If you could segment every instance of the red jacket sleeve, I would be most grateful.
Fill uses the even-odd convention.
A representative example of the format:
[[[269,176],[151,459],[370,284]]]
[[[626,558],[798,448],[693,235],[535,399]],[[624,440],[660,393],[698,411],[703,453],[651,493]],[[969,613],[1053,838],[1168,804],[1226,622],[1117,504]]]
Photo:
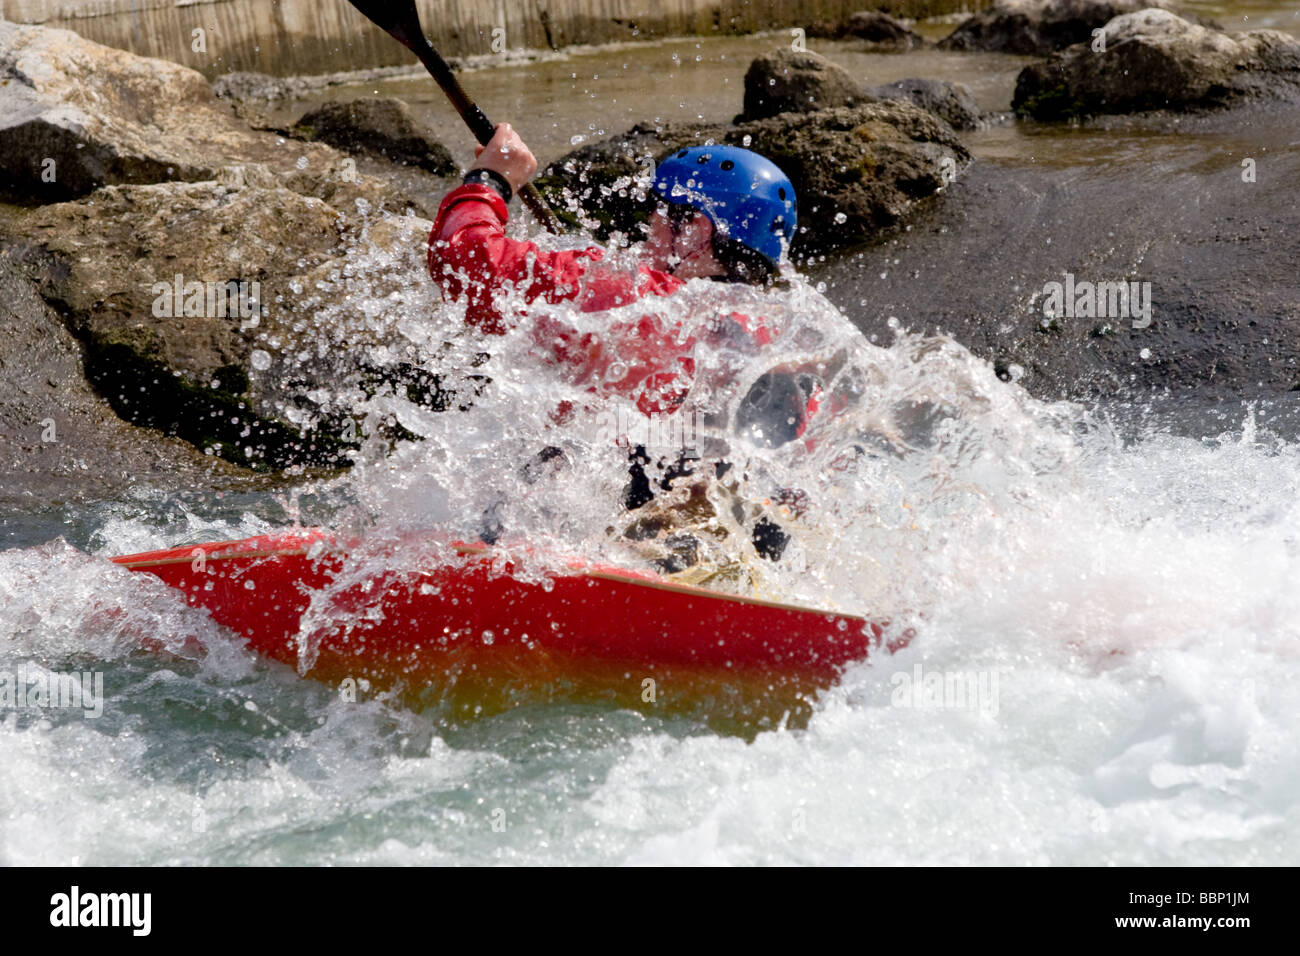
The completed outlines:
[[[606,265],[600,248],[556,252],[505,236],[506,204],[497,191],[481,184],[466,184],[450,192],[442,202],[429,239],[428,262],[431,276],[452,299],[466,298],[466,322],[490,334],[502,334],[527,311],[522,307],[540,300],[551,304],[572,301],[585,313],[620,307],[646,296],[670,295],[685,283],[670,274],[644,267],[615,269]],[[537,318],[532,337],[549,352],[557,364],[567,368],[572,383],[621,394],[636,402],[643,412],[667,411],[679,404],[688,390],[693,370],[693,340],[677,341],[677,328],[668,328],[655,316],[645,316],[635,322],[611,324],[601,336],[581,332],[552,318]],[[519,304],[509,318],[502,314],[502,299],[513,291]],[[616,361],[626,369],[624,374],[610,375]]]
[[[464,184],[443,199],[429,239],[427,260],[432,277],[451,298],[466,298],[466,321],[489,334],[502,334],[526,312],[526,306],[539,300],[550,304],[571,301],[584,313],[613,309],[645,297],[670,295],[685,284],[678,277],[643,266],[635,269],[609,267],[600,248],[556,252],[505,236],[506,202],[493,188],[480,184]],[[539,316],[533,321],[532,338],[567,374],[573,384],[589,387],[594,393],[617,393],[635,402],[643,413],[670,412],[683,402],[694,376],[694,336],[679,338],[681,330],[650,313],[632,321],[611,322],[599,336],[581,331],[553,317]],[[701,329],[704,340],[715,346],[758,348],[772,342],[772,334],[763,324],[737,313],[718,317]],[[502,314],[503,299],[513,292],[516,304],[508,317]]]
[[[541,300],[551,304],[574,300],[582,311],[599,311],[624,305],[646,295],[669,295],[684,283],[674,276],[643,266],[635,270],[607,268],[602,262],[604,252],[597,247],[571,251],[545,251],[534,243],[507,238],[504,228],[508,216],[505,202],[494,189],[481,184],[466,184],[452,191],[442,201],[429,239],[428,263],[431,276],[452,299],[467,298],[466,321],[491,334],[504,334],[509,324],[499,309],[502,296],[514,291],[526,304]]]

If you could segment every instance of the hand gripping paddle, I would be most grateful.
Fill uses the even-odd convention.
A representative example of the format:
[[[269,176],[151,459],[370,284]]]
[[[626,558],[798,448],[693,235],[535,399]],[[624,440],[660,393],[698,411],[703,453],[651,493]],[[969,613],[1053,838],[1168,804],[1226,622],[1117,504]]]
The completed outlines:
[[[414,0],[349,0],[354,7],[414,53],[443,90],[480,144],[487,145],[496,130],[483,111],[469,98],[449,66],[430,44],[424,34]],[[559,220],[533,185],[526,184],[517,191],[521,200],[548,231],[556,235],[561,231]]]

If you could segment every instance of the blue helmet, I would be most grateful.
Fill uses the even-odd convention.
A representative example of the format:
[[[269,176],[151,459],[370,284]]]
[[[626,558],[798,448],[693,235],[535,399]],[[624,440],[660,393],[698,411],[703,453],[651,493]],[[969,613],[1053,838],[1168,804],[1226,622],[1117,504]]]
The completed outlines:
[[[653,187],[655,193],[668,203],[692,205],[703,211],[722,234],[763,255],[775,265],[781,258],[783,248],[793,240],[797,223],[795,191],[790,180],[771,160],[749,150],[732,146],[701,146],[678,150],[657,166]]]

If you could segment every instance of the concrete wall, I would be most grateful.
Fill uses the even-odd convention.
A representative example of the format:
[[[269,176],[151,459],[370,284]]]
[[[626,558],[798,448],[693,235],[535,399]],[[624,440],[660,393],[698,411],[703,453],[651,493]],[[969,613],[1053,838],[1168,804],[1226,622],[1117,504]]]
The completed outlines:
[[[69,28],[97,42],[182,63],[212,76],[235,70],[253,70],[280,75],[299,75],[409,63],[409,55],[343,0],[0,0],[0,12],[8,20]],[[857,10],[875,8],[903,16],[925,16],[987,6],[988,0],[417,0],[425,28],[438,51],[451,57],[490,53],[493,28],[504,28],[508,48],[543,48],[663,36],[751,32],[839,19]],[[206,51],[196,50],[192,30],[203,28]]]

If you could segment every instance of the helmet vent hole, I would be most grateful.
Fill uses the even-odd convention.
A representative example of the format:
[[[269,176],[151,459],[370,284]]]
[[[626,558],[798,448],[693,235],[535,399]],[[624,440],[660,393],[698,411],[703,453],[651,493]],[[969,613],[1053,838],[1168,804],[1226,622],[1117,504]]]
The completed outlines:
[[[687,149],[683,149],[677,154],[677,158],[684,158],[687,154]]]
[[[697,158],[697,163],[701,165],[707,164],[712,157],[708,154],[702,154]]]
[[[731,160],[725,160],[720,164],[720,168],[724,171],[729,171],[734,168],[735,163]]]
[[[784,187],[780,187],[778,191],[779,198],[783,200],[787,199],[787,193]]]

